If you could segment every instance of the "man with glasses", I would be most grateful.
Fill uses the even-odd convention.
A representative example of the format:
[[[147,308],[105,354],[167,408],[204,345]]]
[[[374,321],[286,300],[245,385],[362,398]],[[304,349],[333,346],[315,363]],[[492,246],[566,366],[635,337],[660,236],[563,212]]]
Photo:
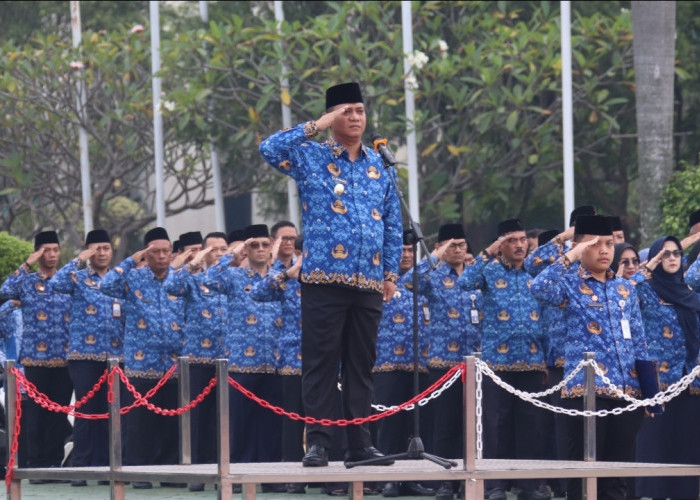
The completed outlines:
[[[273,254],[276,258],[276,262],[273,263],[273,266],[282,265],[286,268],[292,267],[295,253],[295,240],[297,236],[296,226],[291,221],[282,220],[273,225],[270,230],[271,236],[274,243]]]
[[[276,374],[275,350],[282,325],[280,302],[255,302],[250,295],[252,287],[265,278],[270,270],[269,264],[272,245],[267,225],[249,225],[244,231],[244,242],[229,247],[229,251],[220,258],[218,263],[209,268],[204,279],[204,285],[228,297],[229,326],[226,332],[225,344],[228,350],[229,370],[233,379],[262,398],[275,405],[280,405],[282,397],[281,385]],[[230,394],[231,461],[235,463],[268,462],[280,461],[281,456],[281,417],[250,400],[237,390],[231,387]],[[244,246],[247,253],[248,264],[244,267],[231,267],[232,262]],[[269,491],[267,484],[264,491]]]
[[[525,272],[524,265],[528,244],[525,231],[520,219],[509,219],[498,224],[498,239],[476,257],[475,261],[466,267],[459,280],[459,285],[466,291],[482,290],[484,298],[484,319],[482,327],[482,358],[508,384],[526,392],[539,392],[545,388],[547,341],[546,334],[539,321],[541,312],[539,305],[530,292],[531,277]],[[543,415],[541,410],[496,386],[490,379],[484,378],[484,414],[489,417],[484,419],[484,457],[491,458],[543,459],[544,455]],[[516,485],[521,488],[521,498],[543,500],[551,498],[551,490],[540,480],[517,480]],[[493,480],[488,486],[489,500],[505,500],[508,480]]]

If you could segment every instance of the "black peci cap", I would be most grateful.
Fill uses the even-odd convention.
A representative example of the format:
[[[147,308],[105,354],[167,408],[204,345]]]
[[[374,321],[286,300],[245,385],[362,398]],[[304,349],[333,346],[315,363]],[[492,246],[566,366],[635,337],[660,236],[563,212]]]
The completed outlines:
[[[497,229],[498,235],[502,236],[508,233],[519,231],[524,231],[524,227],[520,219],[516,218],[502,221],[498,224]]]
[[[580,215],[596,215],[595,208],[590,205],[584,205],[576,208],[571,212],[569,222],[569,227],[574,226],[576,221],[576,217]]]
[[[161,227],[155,227],[147,232],[144,237],[144,246],[148,246],[149,243],[155,240],[166,240],[170,241],[167,231]]]
[[[466,237],[464,230],[463,225],[458,223],[451,223],[440,226],[438,233],[438,242],[442,242],[451,239],[465,239]]]
[[[184,233],[179,236],[180,248],[183,249],[187,246],[194,245],[202,244],[203,240],[201,233],[202,232],[197,231],[191,232]]]
[[[337,85],[331,87],[326,90],[326,110],[340,104],[362,103],[364,102],[359,84],[355,82],[350,82]]]
[[[49,231],[44,231],[39,233],[35,236],[34,243],[34,247],[35,251],[39,249],[42,245],[47,244],[59,244],[58,237],[56,231],[51,230]]]
[[[551,229],[543,232],[538,235],[538,246],[541,246],[545,244],[551,240],[555,237],[560,233],[560,231],[555,229]]]
[[[612,230],[609,218],[605,216],[593,215],[579,215],[576,220],[575,231],[575,235],[589,235],[608,236],[612,235]]]
[[[247,226],[244,230],[244,240],[251,238],[269,237],[270,235],[269,230],[267,225],[263,224],[256,224]]]

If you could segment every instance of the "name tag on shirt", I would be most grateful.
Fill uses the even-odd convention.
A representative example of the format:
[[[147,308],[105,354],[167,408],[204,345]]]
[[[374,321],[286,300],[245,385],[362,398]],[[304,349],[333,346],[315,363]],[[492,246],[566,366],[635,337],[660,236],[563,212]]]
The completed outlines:
[[[625,339],[631,339],[631,332],[630,327],[629,320],[625,319],[622,319],[620,324],[621,324],[622,331],[624,340]]]

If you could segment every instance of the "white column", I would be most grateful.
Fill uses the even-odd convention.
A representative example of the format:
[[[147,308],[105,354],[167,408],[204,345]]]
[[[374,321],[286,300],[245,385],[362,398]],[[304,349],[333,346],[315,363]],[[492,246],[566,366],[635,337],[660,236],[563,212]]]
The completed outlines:
[[[159,11],[159,1],[150,0],[149,4],[151,36],[152,70],[153,114],[154,138],[155,180],[156,201],[155,205],[157,220],[157,225],[161,227],[165,227],[164,173],[163,168],[163,126],[162,115],[160,110],[161,94],[161,77],[155,75],[161,70]]]
[[[571,31],[570,1],[560,1],[561,28],[562,79],[563,154],[564,206],[564,228],[568,227],[569,215],[575,207],[574,176],[574,153],[573,130],[572,89]]]
[[[412,90],[405,85],[405,102],[407,134],[406,138],[407,150],[408,172],[408,203],[412,218],[417,221],[420,221],[420,215],[417,164],[417,146],[415,128],[415,113],[414,94]],[[402,19],[403,50],[405,55],[410,54],[413,50],[412,15],[411,6],[411,1],[403,0],[401,3]],[[406,57],[404,55],[404,74],[408,74],[411,68]]]

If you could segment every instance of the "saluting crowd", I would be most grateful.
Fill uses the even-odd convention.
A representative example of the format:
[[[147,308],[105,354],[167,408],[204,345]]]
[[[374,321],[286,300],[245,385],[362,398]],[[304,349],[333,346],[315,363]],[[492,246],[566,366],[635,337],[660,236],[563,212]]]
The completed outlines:
[[[33,253],[1,286],[0,329],[6,341],[8,358],[16,357],[30,382],[55,402],[65,405],[85,397],[107,367],[107,358],[117,357],[136,390],[145,395],[182,356],[189,356],[191,397],[198,395],[215,374],[215,359],[227,358],[231,377],[261,398],[288,411],[324,418],[367,416],[370,403],[394,406],[413,397],[413,368],[419,370],[422,389],[475,352],[507,383],[525,392],[540,392],[563,381],[590,351],[604,375],[627,396],[651,397],[697,367],[700,347],[700,261],[694,260],[700,240],[700,210],[691,214],[687,237],[662,236],[640,252],[625,241],[619,217],[598,215],[593,206],[580,206],[571,215],[569,229],[529,232],[517,217],[498,223],[494,242],[481,251],[470,247],[463,223],[442,224],[433,247],[434,269],[424,257],[413,269],[413,231],[403,230],[399,204],[387,178],[394,174],[371,149],[350,140],[364,131],[364,103],[357,83],[329,88],[324,117],[275,134],[261,143],[261,155],[274,167],[298,181],[303,218],[303,239],[292,222],[251,226],[228,233],[183,232],[173,244],[165,228],[155,227],[145,234],[143,248],[114,266],[108,231],[91,230],[78,257],[59,267],[60,241],[54,230],[36,234]],[[232,462],[301,461],[305,467],[326,466],[329,459],[350,462],[372,459],[380,466],[395,463],[388,455],[404,452],[414,432],[412,414],[404,411],[369,426],[351,426],[346,429],[303,424],[274,414],[230,387],[230,457]],[[597,460],[700,464],[700,434],[694,427],[700,412],[700,380],[661,408],[641,409],[597,419]],[[540,410],[483,377],[483,458],[583,460],[583,419]],[[26,437],[22,464],[29,467],[61,466],[66,436],[73,432],[72,466],[108,465],[107,421],[76,419],[72,431],[64,414],[51,413],[30,400],[23,402]],[[174,464],[178,462],[178,421],[139,407],[124,416],[124,458],[127,465]],[[421,409],[421,437],[427,451],[446,458],[462,458],[463,410],[461,387],[457,383]],[[599,478],[599,498],[698,498],[697,478]],[[565,494],[570,500],[582,499],[581,481],[527,480],[487,480],[486,498],[503,500],[513,487],[520,500],[544,500]],[[192,411],[192,463],[216,463],[216,401],[214,392]],[[392,482],[367,486],[366,494],[435,496],[438,500],[452,499],[462,485],[450,482],[431,485]],[[582,409],[583,374],[577,374],[550,400],[556,407]],[[596,408],[612,410],[629,404],[597,377]],[[177,408],[177,382],[172,378],[149,400],[161,408]],[[413,294],[418,294],[419,366],[413,367]],[[87,414],[107,412],[105,388],[80,409]],[[263,491],[303,494],[306,484],[263,485]],[[322,144],[310,139],[328,128],[333,136]],[[327,484],[327,494],[346,495],[343,485]],[[134,488],[152,488],[150,482],[135,482]],[[204,489],[204,484],[189,484],[191,491]]]

